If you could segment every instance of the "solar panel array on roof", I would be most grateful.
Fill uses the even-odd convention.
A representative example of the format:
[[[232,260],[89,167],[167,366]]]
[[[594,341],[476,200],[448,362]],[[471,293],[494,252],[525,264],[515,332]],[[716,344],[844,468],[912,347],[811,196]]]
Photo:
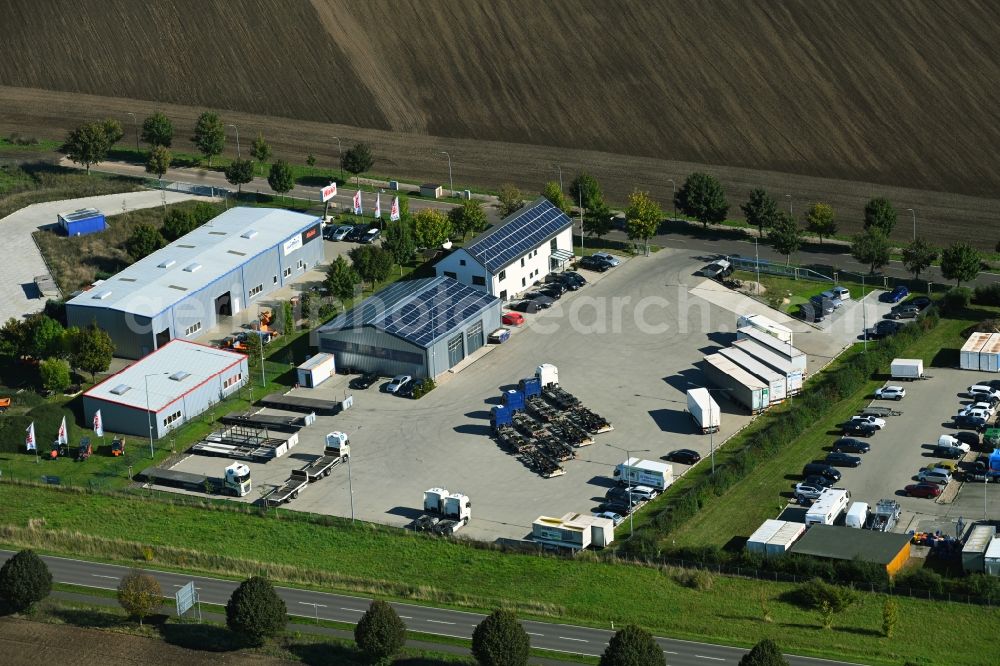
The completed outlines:
[[[465,249],[491,273],[496,273],[516,259],[573,224],[569,217],[545,198],[541,198],[518,211],[500,225],[472,241]]]

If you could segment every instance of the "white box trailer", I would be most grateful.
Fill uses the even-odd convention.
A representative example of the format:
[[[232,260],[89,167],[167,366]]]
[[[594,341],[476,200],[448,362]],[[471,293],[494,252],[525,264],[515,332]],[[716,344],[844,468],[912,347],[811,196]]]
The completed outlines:
[[[995,576],[1000,576],[1000,538],[994,537],[991,541],[984,554],[984,567],[985,573]]]
[[[709,382],[718,387],[727,389],[728,396],[736,402],[746,407],[754,415],[767,409],[770,404],[769,387],[764,383],[728,359],[719,354],[712,354],[704,358],[702,368]]]
[[[620,485],[645,485],[660,491],[664,490],[672,484],[674,480],[672,469],[670,464],[630,457],[625,463],[619,464],[614,468],[613,475]]]
[[[687,390],[687,399],[688,411],[703,435],[712,432],[718,432],[721,422],[720,408],[707,389],[699,387]]]
[[[890,370],[891,379],[901,379],[910,381],[923,378],[924,377],[923,368],[923,361],[920,359],[914,359],[896,358],[891,361]]]
[[[779,530],[770,538],[765,546],[765,554],[768,556],[775,556],[784,555],[806,531],[806,525],[798,522],[785,521]]]
[[[310,388],[315,388],[335,374],[335,360],[333,355],[328,353],[318,353],[297,367],[297,382],[301,387]]]
[[[962,562],[963,570],[967,572],[985,572],[985,554],[996,534],[996,528],[991,525],[976,525],[971,530],[962,550]]]
[[[850,505],[845,518],[845,526],[858,529],[864,528],[868,518],[869,505],[864,502],[857,501]]]
[[[817,524],[833,525],[841,513],[845,511],[851,499],[851,494],[849,490],[833,488],[824,488],[820,496],[806,512],[805,521],[806,526]]]
[[[960,365],[961,369],[970,370],[980,370],[980,352],[990,339],[993,333],[975,332],[968,339],[964,344],[960,351]]]
[[[756,314],[746,314],[738,316],[737,321],[737,328],[746,327],[752,327],[764,333],[772,336],[784,343],[789,344],[793,344],[793,331],[787,327],[780,324],[762,315]]]
[[[802,372],[804,377],[808,375],[808,360],[805,353],[789,344],[783,342],[772,336],[762,332],[753,327],[743,327],[737,329],[737,339],[748,339],[753,340],[789,361],[794,369]]]
[[[782,375],[738,348],[723,348],[719,353],[767,384],[769,389],[769,395],[771,404],[782,402],[787,396],[787,381]]]
[[[979,366],[977,370],[991,372],[1000,372],[1000,333],[993,333],[990,337],[979,353]]]
[[[766,519],[748,539],[746,545],[746,549],[750,552],[763,554],[765,552],[767,543],[784,525],[786,521],[771,519]]]
[[[733,342],[733,347],[742,351],[783,375],[786,381],[786,395],[793,395],[797,394],[802,391],[804,379],[802,370],[796,368],[792,362],[765,346],[751,339],[741,339]]]

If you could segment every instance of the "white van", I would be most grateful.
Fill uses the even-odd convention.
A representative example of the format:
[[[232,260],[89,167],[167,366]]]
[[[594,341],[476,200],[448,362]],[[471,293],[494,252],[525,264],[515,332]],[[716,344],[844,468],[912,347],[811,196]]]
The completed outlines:
[[[845,526],[860,529],[864,527],[868,517],[868,503],[857,501],[852,504],[846,514],[845,521]]]

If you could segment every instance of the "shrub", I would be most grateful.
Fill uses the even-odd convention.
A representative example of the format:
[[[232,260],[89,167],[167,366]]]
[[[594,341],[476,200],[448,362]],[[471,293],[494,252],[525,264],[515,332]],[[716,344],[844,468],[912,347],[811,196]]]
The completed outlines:
[[[52,577],[45,563],[32,550],[22,550],[6,561],[0,571],[0,598],[16,611],[22,611],[29,610],[33,604],[45,598],[51,591]]]
[[[496,610],[476,626],[473,633],[472,644],[472,654],[481,666],[527,666],[530,649],[530,639],[514,614],[506,610]]]
[[[967,308],[971,301],[972,295],[971,290],[966,287],[954,287],[947,292],[942,299],[941,306],[946,313],[957,313]]]
[[[285,603],[276,593],[270,582],[265,578],[254,576],[242,582],[232,595],[226,606],[227,626],[253,645],[262,645],[266,639],[275,636],[285,627],[287,620],[287,611]]]
[[[896,588],[902,588],[909,587],[939,595],[943,593],[943,579],[941,575],[934,571],[925,568],[921,568],[909,573],[898,577],[895,582]]]
[[[707,591],[711,589],[714,582],[714,578],[711,573],[703,569],[683,569],[675,576],[675,580],[680,584],[686,587],[700,591]]]
[[[658,666],[666,664],[664,652],[649,632],[635,625],[628,625],[614,634],[599,661],[599,666]]]
[[[981,305],[997,306],[1000,305],[1000,283],[992,283],[988,285],[976,286],[974,294],[974,302]]]
[[[387,662],[404,647],[406,639],[406,626],[389,604],[383,601],[375,600],[371,604],[356,626],[354,634],[357,645],[364,653],[375,661],[380,663]]]
[[[162,603],[163,595],[159,584],[155,578],[138,570],[132,570],[120,580],[117,592],[118,601],[122,608],[131,616],[137,617],[141,626],[144,618],[152,614]]]
[[[857,600],[857,593],[852,589],[829,584],[817,577],[797,588],[794,596],[800,604],[808,608],[820,609],[827,605],[835,614],[843,611]]]
[[[759,642],[745,655],[741,659],[738,666],[788,666],[788,662],[785,659],[776,643],[769,639],[764,639]]]

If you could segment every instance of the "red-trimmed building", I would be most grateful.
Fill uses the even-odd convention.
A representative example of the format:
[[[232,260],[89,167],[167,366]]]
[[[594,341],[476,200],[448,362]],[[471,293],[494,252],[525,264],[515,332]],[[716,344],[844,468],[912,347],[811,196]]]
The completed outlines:
[[[86,423],[92,423],[95,412],[101,411],[103,426],[106,432],[161,437],[204,412],[239,389],[249,379],[247,357],[243,354],[181,340],[173,340],[87,391],[82,397]]]

